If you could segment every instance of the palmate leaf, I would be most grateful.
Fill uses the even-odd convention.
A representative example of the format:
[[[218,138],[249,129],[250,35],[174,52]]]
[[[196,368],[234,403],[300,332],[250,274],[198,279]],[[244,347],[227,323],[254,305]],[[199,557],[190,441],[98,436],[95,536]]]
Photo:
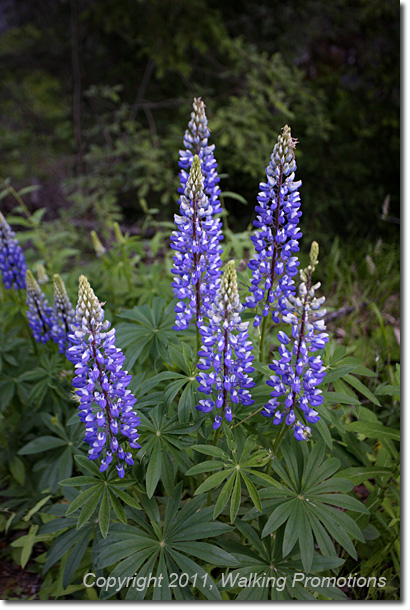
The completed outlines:
[[[297,542],[301,553],[301,559],[305,571],[310,571],[313,559],[313,540],[315,539],[324,556],[337,556],[331,537],[340,544],[352,557],[356,558],[356,552],[351,537],[365,542],[363,534],[357,524],[343,509],[363,514],[370,514],[365,505],[354,497],[345,493],[353,490],[353,483],[349,480],[333,476],[340,466],[340,462],[335,458],[326,459],[323,443],[317,441],[307,459],[303,459],[299,445],[294,453],[283,447],[284,466],[276,458],[271,465],[281,480],[280,487],[267,487],[259,492],[263,500],[280,500],[280,502],[262,502],[262,513],[270,513],[262,532],[263,538],[284,527],[284,540],[282,550],[283,557],[287,557],[293,550]]]
[[[324,363],[327,369],[327,373],[320,387],[324,390],[323,394],[325,401],[329,403],[350,404],[357,405],[357,398],[355,393],[352,388],[364,396],[374,404],[380,407],[380,402],[373,392],[356,377],[356,375],[370,377],[375,377],[376,373],[363,366],[361,360],[353,357],[346,357],[346,348],[339,346],[335,347],[334,343],[330,342],[326,347],[325,354]],[[333,383],[335,392],[330,392],[326,391],[330,383]]]
[[[96,533],[98,527],[96,523],[88,524],[84,527],[78,530],[76,527],[78,519],[69,517],[61,517],[48,522],[41,527],[40,534],[44,534],[58,532],[65,529],[54,541],[47,553],[47,559],[43,569],[43,574],[46,574],[57,562],[61,562],[60,575],[63,590],[67,588],[75,573],[79,567],[91,540]],[[60,508],[65,509],[64,505],[58,504],[46,511],[50,513],[60,514]],[[72,489],[68,494],[74,500],[78,492]]]
[[[159,297],[155,297],[152,302],[152,308],[147,304],[119,313],[118,317],[128,321],[117,325],[117,338],[118,346],[124,351],[126,358],[126,367],[131,370],[138,359],[139,366],[149,358],[154,366],[160,361],[166,361],[168,357],[168,345],[177,341],[175,333],[172,328],[175,322],[174,302],[168,303]]]
[[[190,435],[197,430],[204,418],[200,416],[195,423],[189,423],[181,424],[176,416],[169,418],[164,404],[160,404],[151,410],[148,417],[140,413],[141,423],[139,431],[143,440],[141,451],[137,455],[147,461],[146,480],[146,488],[149,499],[153,496],[159,480],[161,480],[168,495],[172,495],[174,488],[174,480],[177,469],[181,470],[183,473],[193,465],[185,450],[192,445],[193,441]]]
[[[41,472],[38,483],[40,489],[48,489],[53,492],[56,492],[58,488],[58,480],[64,478],[69,477],[72,473],[73,463],[73,459],[77,454],[82,452],[83,435],[80,432],[81,428],[81,424],[67,427],[62,424],[57,417],[42,413],[41,418],[43,422],[55,436],[47,435],[38,437],[25,445],[17,453],[21,455],[31,455],[44,454],[43,458],[38,458],[34,469]]]
[[[198,403],[196,373],[193,354],[190,346],[183,344],[175,348],[171,343],[167,348],[173,364],[179,370],[171,371],[164,371],[142,381],[131,382],[130,389],[137,395],[139,409],[147,404],[155,405],[162,401],[170,405],[175,400],[177,400],[177,407],[178,419],[180,423],[186,423],[193,417],[197,420],[198,414],[194,406]],[[149,399],[155,390],[155,399],[147,403],[145,399],[141,400],[141,397],[147,395]]]
[[[148,268],[144,262],[144,264],[140,263],[137,273],[137,276],[139,284],[134,286],[133,293],[137,297],[139,305],[143,305],[146,303],[151,304],[153,299],[159,296],[172,298],[172,290],[169,279],[164,273],[164,268],[162,264],[156,263],[151,263]],[[155,236],[161,236],[161,232],[157,232]],[[152,241],[150,246],[152,250]]]
[[[92,539],[98,540],[98,536],[105,537],[113,520],[110,516],[110,505],[117,518],[122,522],[126,521],[126,515],[121,500],[128,506],[140,508],[139,503],[119,486],[125,487],[129,484],[115,476],[108,478],[107,473],[99,473],[98,468],[86,458],[77,455],[76,459],[83,468],[87,468],[94,476],[80,476],[60,481],[66,496],[71,501],[67,509],[67,504],[59,504],[46,511],[58,515],[66,515],[48,522],[41,527],[40,534],[56,533],[65,530],[56,538],[48,551],[43,573],[47,573],[51,567],[61,560],[62,570],[62,585],[64,589],[68,586],[77,570]],[[98,519],[90,522],[91,516],[98,514]],[[87,488],[79,493],[75,487]]]
[[[78,487],[85,488],[73,498],[65,513],[67,517],[72,515],[77,517],[76,528],[80,529],[90,521],[98,506],[98,524],[101,535],[105,538],[108,532],[110,521],[110,513],[111,507],[119,521],[126,522],[126,516],[120,499],[128,506],[140,509],[140,505],[135,498],[120,488],[129,486],[132,482],[120,480],[113,467],[101,474],[95,464],[87,465],[88,460],[80,455],[77,459],[80,465],[91,470],[93,476],[80,476],[63,480],[59,483],[65,490]]]
[[[106,539],[101,541],[97,547],[97,568],[101,569],[117,564],[111,572],[109,576],[123,579],[131,577],[137,572],[139,578],[153,574],[162,574],[162,583],[147,582],[144,590],[140,591],[129,581],[125,599],[144,599],[147,595],[152,595],[152,599],[188,599],[193,597],[189,587],[181,586],[177,578],[175,587],[165,586],[170,580],[170,574],[188,574],[189,581],[208,600],[222,600],[214,580],[208,575],[205,584],[203,578],[206,574],[204,569],[195,559],[220,566],[227,567],[236,566],[238,562],[232,554],[214,543],[203,540],[217,537],[220,541],[221,535],[231,530],[230,526],[220,522],[212,522],[213,507],[202,508],[204,499],[199,497],[187,500],[180,508],[181,500],[182,482],[174,489],[172,497],[168,498],[165,511],[161,514],[155,499],[144,498],[143,503],[144,511],[129,510],[129,522],[133,521],[132,525],[114,525]],[[116,591],[117,585],[100,590],[100,599],[109,599]]]
[[[214,520],[223,511],[230,500],[230,519],[232,524],[238,513],[241,503],[242,483],[256,509],[260,511],[262,507],[258,491],[252,479],[260,479],[272,485],[276,484],[275,480],[265,473],[261,473],[256,469],[265,465],[269,459],[269,453],[265,450],[254,451],[256,443],[256,436],[248,437],[241,451],[237,454],[235,440],[226,429],[228,447],[232,449],[231,456],[219,446],[198,444],[191,447],[196,451],[202,454],[215,457],[215,460],[207,460],[190,468],[185,474],[189,476],[216,471],[204,480],[195,491],[195,495],[206,493],[223,485],[222,489],[216,501],[214,512]]]
[[[309,583],[292,583],[295,573],[304,572],[306,577],[337,568],[343,564],[345,560],[335,557],[322,558],[314,552],[313,539],[305,539],[312,551],[309,571],[304,567],[305,563],[297,556],[291,556],[283,557],[283,545],[287,535],[282,528],[274,538],[268,537],[261,539],[261,532],[242,520],[237,519],[234,524],[236,528],[236,539],[224,539],[220,545],[238,559],[240,567],[230,572],[218,581],[218,585],[221,591],[229,591],[236,595],[236,601],[247,600],[316,600],[318,593],[322,599],[344,600],[346,596],[336,587],[326,585],[313,588]],[[300,531],[305,523],[302,519],[300,526]]]

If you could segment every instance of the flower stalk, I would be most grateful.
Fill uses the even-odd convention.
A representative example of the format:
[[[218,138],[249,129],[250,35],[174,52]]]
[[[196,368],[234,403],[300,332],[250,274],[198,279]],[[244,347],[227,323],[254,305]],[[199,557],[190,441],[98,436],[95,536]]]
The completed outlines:
[[[90,446],[88,457],[92,460],[101,459],[99,471],[104,472],[109,466],[115,457],[117,462],[116,466],[120,479],[125,475],[124,464],[133,465],[132,453],[128,449],[141,448],[137,441],[139,437],[137,429],[140,420],[134,410],[136,399],[127,387],[131,381],[131,375],[121,369],[125,359],[121,350],[115,347],[115,329],[110,329],[110,322],[104,319],[104,312],[86,277],[81,275],[79,282],[79,296],[70,340],[73,344],[67,351],[67,358],[75,364],[75,376],[72,382],[80,401],[79,410],[79,418],[86,426],[86,434],[84,439]]]

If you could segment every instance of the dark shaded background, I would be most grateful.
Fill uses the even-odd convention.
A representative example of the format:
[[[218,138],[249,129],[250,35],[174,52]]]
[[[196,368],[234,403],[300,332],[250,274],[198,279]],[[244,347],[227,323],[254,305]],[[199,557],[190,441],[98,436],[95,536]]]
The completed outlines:
[[[399,3],[388,0],[264,0],[256,2],[237,0],[40,0],[1,0],[0,103],[1,177],[9,177],[16,188],[39,183],[42,188],[30,195],[33,208],[47,206],[49,219],[58,214],[99,225],[109,218],[121,218],[126,225],[139,221],[149,207],[159,220],[171,219],[175,210],[179,152],[193,97],[201,95],[206,105],[224,191],[239,193],[249,206],[228,195],[225,199],[233,229],[244,230],[252,217],[258,187],[280,128],[287,122],[298,139],[298,175],[303,181],[303,227],[305,234],[330,243],[336,235],[346,242],[380,237],[390,241],[398,240],[399,190]]]

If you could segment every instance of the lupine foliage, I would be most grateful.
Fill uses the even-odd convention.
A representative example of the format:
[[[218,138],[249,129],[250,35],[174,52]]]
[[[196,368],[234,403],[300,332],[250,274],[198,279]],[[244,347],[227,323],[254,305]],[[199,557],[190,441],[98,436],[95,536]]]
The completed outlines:
[[[215,157],[203,101],[196,98],[180,158],[180,201],[174,221],[157,225],[155,236],[131,235],[110,219],[106,236],[90,235],[95,254],[75,261],[75,251],[62,257],[51,249],[22,248],[10,227],[12,219],[1,218],[7,239],[2,241],[2,263],[0,367],[2,495],[4,499],[0,524],[11,543],[11,557],[24,568],[42,573],[40,598],[89,599],[261,600],[266,599],[396,599],[399,580],[399,442],[398,421],[399,368],[379,309],[373,310],[381,326],[378,361],[326,331],[326,319],[338,303],[331,295],[328,314],[322,307],[331,277],[326,256],[315,241],[310,247],[301,240],[300,183],[295,181],[296,143],[287,125],[278,136],[255,209],[256,234],[231,239],[229,230],[222,241],[221,203]],[[291,584],[295,571],[313,577],[384,576],[387,586],[363,585]],[[286,587],[236,584],[251,575],[287,578]],[[129,577],[163,576],[137,589],[130,581],[118,591],[112,579]],[[93,571],[110,584],[85,587],[82,576]],[[11,282],[11,273],[24,273],[25,282]],[[34,219],[27,231],[36,232]],[[234,251],[236,259],[223,263]]]

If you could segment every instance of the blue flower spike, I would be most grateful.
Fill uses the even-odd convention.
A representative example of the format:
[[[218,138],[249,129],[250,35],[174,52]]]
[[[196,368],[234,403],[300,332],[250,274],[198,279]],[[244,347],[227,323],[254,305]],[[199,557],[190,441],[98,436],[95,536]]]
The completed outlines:
[[[131,381],[131,375],[122,369],[125,358],[120,349],[115,347],[115,330],[108,320],[104,320],[104,312],[86,277],[82,275],[79,280],[79,293],[72,333],[69,338],[73,345],[67,350],[67,358],[75,364],[75,375],[73,382],[75,393],[79,398],[79,417],[86,427],[85,442],[90,445],[88,456],[90,460],[101,459],[100,471],[104,473],[114,458],[119,478],[123,478],[125,473],[124,464],[133,465],[134,461],[130,449],[139,449],[137,427],[141,422],[134,409],[137,400],[127,387]]]
[[[14,233],[1,212],[0,213],[0,270],[2,274],[4,285],[6,289],[22,289],[26,288],[26,275],[27,267],[23,251]]]
[[[298,259],[293,255],[299,251],[299,240],[302,235],[297,223],[301,217],[299,187],[302,181],[295,181],[296,161],[294,152],[297,142],[291,135],[291,128],[286,125],[279,136],[273,150],[270,163],[266,169],[266,183],[260,183],[260,191],[257,198],[258,203],[255,209],[257,215],[254,225],[257,230],[251,239],[255,247],[255,254],[248,265],[252,272],[250,291],[251,295],[247,297],[246,306],[252,308],[262,305],[261,315],[255,315],[254,326],[259,326],[263,318],[271,314],[274,322],[279,322],[282,300],[295,291],[293,276],[297,275]]]
[[[179,164],[181,169],[180,176],[181,185],[179,189],[180,194],[184,194],[187,180],[194,156],[198,155],[201,162],[202,171],[204,180],[204,191],[210,202],[214,215],[223,212],[219,198],[221,192],[219,186],[220,179],[217,170],[217,163],[214,156],[215,145],[209,145],[210,131],[206,114],[204,102],[200,98],[194,98],[193,108],[188,126],[184,136],[184,141],[185,150],[179,150],[180,157]],[[222,222],[219,218],[218,223],[220,229],[222,226]]]
[[[202,337],[202,346],[199,353],[200,359],[198,365],[200,372],[197,378],[199,385],[199,391],[209,396],[209,398],[200,400],[197,410],[207,413],[212,411],[215,415],[213,428],[218,429],[222,422],[222,415],[230,423],[233,418],[232,408],[240,403],[245,406],[254,404],[249,389],[255,385],[249,374],[255,370],[251,365],[254,357],[252,353],[252,344],[248,336],[248,330],[249,322],[242,322],[240,315],[243,308],[239,300],[236,271],[234,261],[229,261],[225,267],[214,302],[209,312],[209,325],[203,324],[199,329]]]
[[[26,273],[26,299],[28,323],[32,331],[34,339],[38,342],[45,343],[52,338],[52,329],[55,324],[55,320],[53,311],[48,302],[37,281],[29,269]]]
[[[175,216],[175,222],[177,229],[171,234],[171,246],[175,252],[172,273],[176,276],[172,284],[175,297],[179,300],[175,308],[176,315],[175,330],[185,330],[192,319],[197,326],[201,325],[216,292],[218,282],[221,272],[221,248],[219,244],[220,233],[219,220],[213,217],[213,209],[208,198],[205,194],[203,177],[199,155],[194,155],[184,193],[180,200],[180,214]]]
[[[71,326],[74,320],[75,313],[66,291],[65,285],[61,277],[57,274],[53,275],[54,297],[54,322],[52,330],[52,339],[58,344],[59,352],[64,354],[71,344],[69,337]]]
[[[281,330],[278,334],[280,360],[273,360],[270,368],[274,372],[267,384],[272,387],[271,398],[262,413],[265,417],[273,418],[273,424],[278,425],[285,421],[293,430],[295,438],[299,441],[308,439],[312,433],[309,426],[297,419],[297,410],[308,424],[314,424],[321,418],[315,408],[323,403],[322,391],[316,387],[323,381],[326,373],[320,353],[329,340],[324,319],[326,312],[322,307],[326,297],[316,297],[315,293],[320,287],[320,283],[312,284],[312,275],[318,262],[319,246],[313,241],[310,253],[310,265],[304,270],[300,271],[301,282],[299,286],[298,295],[290,294],[284,301],[281,320],[292,325],[291,337]]]

